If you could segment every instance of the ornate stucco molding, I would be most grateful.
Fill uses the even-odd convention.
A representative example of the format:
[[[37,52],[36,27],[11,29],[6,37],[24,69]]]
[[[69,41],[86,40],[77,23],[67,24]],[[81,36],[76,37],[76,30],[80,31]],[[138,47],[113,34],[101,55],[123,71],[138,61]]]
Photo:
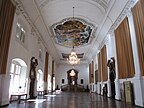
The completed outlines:
[[[92,2],[95,2],[101,6],[102,6],[106,12],[107,11],[110,5],[110,0],[91,0]],[[39,1],[39,6],[40,6],[40,8],[42,8],[45,7],[49,2],[51,2],[51,1],[56,1],[56,0],[43,0],[41,2]],[[57,0],[57,1],[62,2],[62,0]],[[84,0],[79,0],[79,1],[84,1]],[[38,0],[37,0],[38,1]],[[86,1],[86,0],[85,1]],[[89,1],[89,0],[88,0]]]
[[[129,0],[128,2],[121,13],[117,19],[111,27],[108,32],[107,35],[110,34],[112,36],[114,36],[114,31],[119,25],[125,17],[129,15],[131,9],[134,5],[136,2],[136,0]],[[106,35],[105,37],[98,48],[99,50],[105,45],[108,43],[108,38]]]
[[[16,13],[17,15],[21,14],[26,20],[29,24],[31,28],[31,33],[33,36],[37,36],[43,43],[45,48],[48,48],[45,46],[47,46],[45,42],[44,41],[44,40],[38,30],[35,26],[27,13],[24,8],[20,0],[11,0],[12,2],[16,7]]]
[[[128,16],[129,13],[131,9],[136,2],[136,0],[129,0],[128,2],[121,13],[117,19],[114,23],[109,30],[108,34],[112,34],[114,31],[119,25],[126,16]]]

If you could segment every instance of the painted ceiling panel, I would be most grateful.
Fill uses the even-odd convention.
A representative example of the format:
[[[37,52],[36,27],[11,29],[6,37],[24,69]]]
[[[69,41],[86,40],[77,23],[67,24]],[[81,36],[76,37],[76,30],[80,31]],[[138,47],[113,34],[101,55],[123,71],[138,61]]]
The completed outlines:
[[[75,18],[69,18],[67,19],[66,19],[56,24],[55,24],[51,27],[52,31],[53,36],[54,34],[55,41],[57,44],[67,47],[77,46],[78,47],[84,45],[86,45],[90,43],[90,37],[94,36],[93,34],[95,31],[96,30],[92,24],[90,24],[83,20]]]

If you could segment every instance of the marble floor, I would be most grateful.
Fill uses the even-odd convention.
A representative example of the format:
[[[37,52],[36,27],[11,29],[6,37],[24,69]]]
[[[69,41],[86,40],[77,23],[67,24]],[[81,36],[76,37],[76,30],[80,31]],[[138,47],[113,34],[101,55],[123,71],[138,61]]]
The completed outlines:
[[[38,96],[37,99],[24,101],[21,101],[19,105],[17,102],[13,102],[6,107],[2,107],[5,108],[140,108],[140,107],[129,104],[121,101],[117,101],[113,99],[109,98],[99,95],[98,95],[94,93],[89,93],[81,92],[83,93],[69,92],[63,92],[59,93],[56,93],[50,94],[43,96]]]

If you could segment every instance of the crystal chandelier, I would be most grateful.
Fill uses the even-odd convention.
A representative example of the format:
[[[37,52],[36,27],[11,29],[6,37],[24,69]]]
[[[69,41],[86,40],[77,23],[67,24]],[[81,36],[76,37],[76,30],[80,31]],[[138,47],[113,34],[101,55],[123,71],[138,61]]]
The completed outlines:
[[[77,56],[76,52],[74,50],[74,45],[73,48],[71,52],[71,53],[67,59],[68,63],[72,65],[79,64],[80,62],[80,60]]]
[[[72,69],[70,73],[70,76],[75,76],[75,73],[73,69]]]

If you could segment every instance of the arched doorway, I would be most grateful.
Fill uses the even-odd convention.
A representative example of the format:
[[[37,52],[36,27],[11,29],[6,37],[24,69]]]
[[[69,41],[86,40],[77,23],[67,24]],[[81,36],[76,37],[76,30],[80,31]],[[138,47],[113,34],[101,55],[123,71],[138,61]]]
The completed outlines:
[[[77,85],[78,73],[78,71],[74,69],[69,69],[71,70],[67,71],[67,73],[68,85]]]
[[[77,83],[78,75],[78,71],[74,69],[71,69],[68,71],[67,72],[68,86],[67,87],[68,91],[72,92],[76,92],[77,90]]]

